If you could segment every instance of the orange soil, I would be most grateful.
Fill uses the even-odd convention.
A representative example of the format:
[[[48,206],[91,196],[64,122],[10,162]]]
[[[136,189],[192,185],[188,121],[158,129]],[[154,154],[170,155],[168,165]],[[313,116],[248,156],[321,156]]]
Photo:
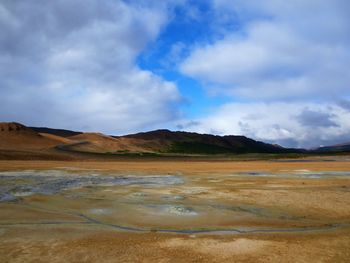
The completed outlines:
[[[329,162],[316,161],[314,162],[290,162],[264,161],[201,161],[179,160],[166,160],[156,159],[143,160],[135,159],[110,161],[96,161],[92,160],[82,161],[37,161],[29,160],[23,161],[15,160],[11,161],[0,160],[0,170],[12,170],[35,169],[48,169],[64,167],[69,167],[87,169],[98,169],[125,172],[156,173],[174,173],[178,172],[185,173],[201,173],[205,174],[212,173],[229,173],[243,171],[263,171],[276,172],[286,170],[301,170],[324,171],[350,171],[350,161],[340,159],[339,161]]]

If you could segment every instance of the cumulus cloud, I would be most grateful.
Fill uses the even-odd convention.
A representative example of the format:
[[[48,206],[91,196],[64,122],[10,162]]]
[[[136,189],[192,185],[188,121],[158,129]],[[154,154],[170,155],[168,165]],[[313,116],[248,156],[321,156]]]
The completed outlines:
[[[195,120],[196,126],[188,125],[184,122],[180,127],[184,129],[203,133],[212,132],[220,135],[243,134],[249,137],[268,142],[280,144],[289,147],[305,147],[309,148],[333,144],[346,141],[350,141],[350,124],[348,120],[350,119],[350,113],[339,106],[335,104],[299,103],[282,102],[266,103],[260,103],[229,103],[222,106],[217,109],[208,116]]]
[[[350,102],[349,100],[341,99],[343,100],[339,100],[338,103],[339,106],[348,111],[350,111]]]
[[[207,133],[226,134],[241,134],[261,140],[280,143],[285,146],[308,147],[336,143],[349,140],[350,94],[350,15],[350,2],[346,0],[264,0],[207,0],[203,6],[192,1],[180,0],[138,0],[134,1],[110,0],[64,0],[56,1],[34,0],[19,1],[3,0],[0,4],[0,117],[1,121],[17,121],[36,126],[48,126],[90,131],[95,130],[116,134],[165,127],[170,127]],[[188,75],[204,85],[209,94],[225,94],[225,103],[232,97],[232,103],[220,104],[221,99],[214,105],[220,105],[208,115],[197,119],[178,121],[181,115],[182,94],[195,101],[197,93],[187,89],[186,83],[181,89],[181,95],[174,81],[170,82],[146,68],[138,66],[139,57],[147,48],[156,46],[156,41],[162,42],[160,31],[180,15],[184,26],[196,20],[196,29],[207,29],[208,36],[188,39],[175,39],[181,30],[172,28],[168,56],[155,57],[163,68],[157,72],[180,70],[179,79],[186,80]],[[213,108],[199,98],[197,105],[201,104],[203,115]],[[181,13],[174,11],[179,5]]]
[[[226,32],[223,38],[213,43],[206,44],[195,47],[191,55],[184,60],[180,66],[183,73],[198,79],[210,87],[214,86],[224,93],[248,98],[276,100],[283,99],[304,99],[306,95],[324,99],[330,96],[339,98],[339,94],[349,93],[350,73],[348,65],[350,58],[350,19],[348,12],[350,5],[347,0],[295,1],[272,0],[262,1],[238,1],[216,0],[213,5],[217,12],[224,14],[230,13],[241,21],[242,27],[238,30]]]
[[[311,110],[307,108],[305,108],[297,117],[297,119],[300,123],[302,125],[316,128],[317,127],[334,127],[339,126],[332,119],[336,117],[336,115],[328,113],[329,112],[322,112]]]
[[[196,121],[195,121],[191,120],[193,121],[189,121],[182,123],[184,124],[180,124],[176,125],[176,128],[181,130],[186,129],[191,129],[193,127],[200,126],[201,124],[200,122]]]
[[[199,119],[200,125],[187,128],[201,132],[215,132],[219,134],[243,134],[257,139],[294,147],[311,147],[342,142],[350,140],[349,130],[350,126],[349,118],[350,74],[349,62],[350,58],[350,17],[347,13],[350,9],[350,2],[345,0],[315,0],[305,1],[301,0],[289,1],[279,0],[253,1],[235,0],[212,0],[212,6],[217,18],[214,23],[222,25],[232,22],[240,25],[235,28],[228,27],[221,36],[212,42],[195,44],[192,48],[192,52],[180,64],[181,72],[201,82],[210,93],[230,95],[233,102],[220,106],[208,116]]]
[[[157,126],[177,118],[178,110],[176,104],[182,99],[175,84],[167,81],[149,71],[140,69],[136,64],[137,57],[150,41],[154,41],[162,27],[166,24],[169,8],[177,1],[165,1],[161,4],[141,1],[127,2],[112,0],[101,1],[95,0],[76,0],[49,1],[39,0],[15,1],[5,0],[0,3],[0,93],[0,119],[5,120],[13,120],[23,122],[27,124],[100,131],[117,133]]]

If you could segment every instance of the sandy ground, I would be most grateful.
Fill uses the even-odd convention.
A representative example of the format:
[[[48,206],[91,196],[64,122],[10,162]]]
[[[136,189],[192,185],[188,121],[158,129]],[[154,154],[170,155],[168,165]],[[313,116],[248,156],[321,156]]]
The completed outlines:
[[[53,227],[36,233],[33,237],[33,229],[27,228],[10,229],[6,235],[6,242],[2,241],[0,245],[0,250],[2,257],[2,262],[306,262],[349,262],[350,253],[349,249],[350,239],[350,231],[344,231],[338,232],[291,235],[284,234],[280,235],[215,236],[174,235],[147,233],[148,234],[117,233],[102,229],[98,231],[65,227],[67,228]],[[19,234],[24,241],[19,242]]]
[[[199,173],[205,174],[220,173],[227,173],[241,171],[268,171],[273,172],[287,170],[301,170],[324,171],[350,171],[350,156],[332,157],[311,157],[302,159],[260,161],[205,161],[181,160],[164,160],[157,158],[146,160],[139,160],[134,158],[129,160],[107,161],[95,161],[91,160],[83,161],[56,161],[12,160],[0,160],[0,171],[5,170],[43,169],[65,168],[94,169],[118,172],[162,173],[175,173],[179,172],[188,174]]]
[[[185,179],[183,184],[152,186],[139,185],[87,187],[80,189],[71,189],[52,195],[37,194],[21,197],[20,202],[0,202],[0,262],[7,262],[349,262],[350,254],[350,176],[343,176],[350,171],[350,162],[347,158],[322,157],[297,162],[257,161],[230,162],[226,161],[147,161],[127,160],[115,162],[88,161],[84,162],[42,161],[0,161],[0,171],[45,170],[69,171],[76,177],[83,173],[98,172],[100,177],[123,174],[144,175],[175,175]],[[193,211],[181,210],[169,214],[168,204],[194,209]],[[204,231],[180,233],[182,229],[207,230],[218,230],[213,232]],[[136,231],[121,229],[113,225],[133,227]],[[240,232],[228,231],[237,228]],[[181,198],[168,200],[173,197]]]

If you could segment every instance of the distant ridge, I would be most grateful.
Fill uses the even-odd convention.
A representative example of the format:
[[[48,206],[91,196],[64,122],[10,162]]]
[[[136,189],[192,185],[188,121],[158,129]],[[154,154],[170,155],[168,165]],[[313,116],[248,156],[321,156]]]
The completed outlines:
[[[222,136],[181,131],[172,131],[165,129],[143,132],[121,136],[111,136],[100,133],[87,133],[62,129],[56,129],[44,127],[27,127],[22,124],[14,122],[0,122],[0,158],[18,158],[17,153],[26,158],[32,156],[50,158],[54,159],[61,158],[69,158],[78,156],[85,159],[88,154],[104,158],[123,155],[155,155],[159,156],[204,155],[223,155],[255,153],[277,154],[292,153],[309,153],[314,154],[350,152],[350,143],[339,144],[332,146],[321,147],[317,149],[310,150],[286,148],[279,145],[266,143],[254,140],[245,136],[239,135],[230,135]]]
[[[319,153],[335,153],[346,152],[350,152],[350,142],[346,142],[348,143],[344,143],[335,145],[320,147],[313,150],[312,151],[312,152]]]
[[[83,133],[81,132],[74,131],[63,129],[58,129],[43,127],[27,127],[39,133],[46,133],[58,136],[64,137],[68,137],[78,135]]]
[[[15,122],[0,122],[0,132],[10,132],[21,131],[30,130],[30,128],[28,128],[25,126],[19,123]]]
[[[142,139],[146,141],[155,141],[162,142],[163,146],[168,146],[168,152],[179,153],[215,154],[234,153],[238,154],[241,153],[286,153],[299,151],[295,149],[287,149],[280,146],[265,143],[248,138],[244,136],[231,135],[227,136],[222,136],[207,134],[200,134],[192,132],[172,131],[164,129],[147,132],[143,132],[124,136],[126,138]]]
[[[5,150],[16,150],[39,151],[43,151],[49,149],[62,142],[60,138],[50,137],[45,136],[35,131],[34,130],[19,123],[13,122],[2,122],[0,125],[0,149]]]

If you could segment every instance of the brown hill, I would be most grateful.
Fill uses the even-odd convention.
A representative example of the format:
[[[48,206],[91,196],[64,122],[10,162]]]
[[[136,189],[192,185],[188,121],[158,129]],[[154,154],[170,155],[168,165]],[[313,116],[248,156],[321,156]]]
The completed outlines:
[[[83,153],[107,153],[111,154],[142,153],[181,154],[226,154],[249,153],[276,153],[297,152],[297,150],[291,149],[286,149],[282,147],[253,140],[243,136],[218,136],[207,134],[202,134],[187,132],[175,132],[167,130],[159,130],[123,136],[109,136],[99,133],[84,133],[66,130],[45,128],[30,128],[18,123],[0,123],[0,151],[11,151],[46,152],[57,154],[81,155]]]
[[[21,124],[14,122],[0,122],[0,132],[8,133],[9,132],[14,132],[27,130],[28,131],[32,129],[29,129],[25,126]]]
[[[51,140],[56,141],[56,143],[65,144],[70,144],[75,143],[75,141],[71,139],[47,133],[40,133],[38,134],[42,136],[42,137],[47,138]]]
[[[89,141],[115,141],[115,139],[114,138],[107,135],[105,135],[101,133],[94,133],[91,132],[87,133],[80,133],[80,134],[68,137],[68,138],[76,141],[80,141],[84,140]]]
[[[48,149],[53,147],[59,143],[59,138],[51,138],[47,136],[42,135],[27,127],[21,124],[13,122],[2,122],[0,125],[0,149],[5,150],[3,149],[12,150],[41,150]]]
[[[43,133],[55,135],[61,137],[69,137],[83,133],[81,132],[74,131],[63,129],[56,129],[44,127],[28,127],[31,129],[39,133]]]
[[[99,133],[83,133],[76,135],[67,138],[74,141],[74,143],[67,145],[63,146],[63,149],[66,150],[82,152],[105,153],[110,153],[133,152],[147,152],[152,151],[146,145],[142,143],[142,140],[129,138],[119,137],[113,137],[109,136]]]

